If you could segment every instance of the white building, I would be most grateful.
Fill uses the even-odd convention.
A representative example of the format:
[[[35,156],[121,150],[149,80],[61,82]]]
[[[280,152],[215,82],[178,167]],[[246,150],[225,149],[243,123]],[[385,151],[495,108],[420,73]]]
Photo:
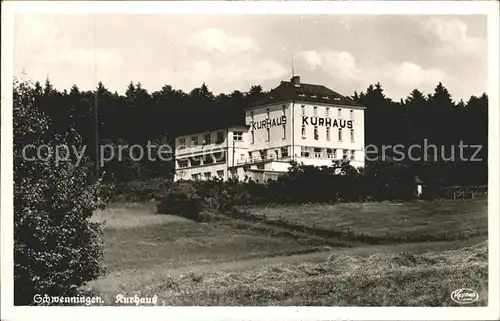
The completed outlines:
[[[175,139],[175,151],[176,167],[175,179],[208,179],[214,177],[225,179],[236,177],[241,180],[250,178],[262,182],[270,178],[276,178],[281,174],[287,172],[291,161],[315,166],[332,165],[332,160],[349,160],[354,167],[364,167],[364,107],[357,104],[352,100],[337,93],[321,85],[301,84],[299,76],[295,76],[288,82],[283,82],[269,93],[263,101],[245,111],[245,126],[229,127],[214,131],[180,136]]]

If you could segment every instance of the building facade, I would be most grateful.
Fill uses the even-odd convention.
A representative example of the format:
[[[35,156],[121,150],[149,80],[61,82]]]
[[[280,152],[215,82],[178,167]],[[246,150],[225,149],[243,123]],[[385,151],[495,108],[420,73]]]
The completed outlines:
[[[208,179],[216,177],[226,180],[231,177],[246,180],[250,179],[261,182],[276,178],[287,171],[292,161],[315,166],[330,166],[334,160],[348,160],[353,167],[363,167],[365,158],[364,143],[364,107],[345,97],[321,85],[301,84],[298,75],[288,82],[283,82],[269,93],[264,100],[247,109],[245,113],[245,126],[235,126],[208,132],[186,135],[175,138],[175,155],[176,167],[175,180],[184,179]]]

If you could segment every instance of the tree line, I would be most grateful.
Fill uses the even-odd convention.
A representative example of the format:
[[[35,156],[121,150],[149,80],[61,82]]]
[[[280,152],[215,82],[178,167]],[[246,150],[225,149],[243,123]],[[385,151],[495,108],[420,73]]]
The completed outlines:
[[[96,145],[112,144],[116,146],[135,145],[146,146],[148,142],[173,145],[172,139],[179,134],[206,131],[244,123],[244,109],[268,94],[260,85],[253,86],[246,92],[236,90],[229,94],[213,94],[204,83],[188,93],[165,84],[159,91],[149,92],[139,83],[130,82],[124,95],[109,91],[101,81],[94,91],[82,91],[75,85],[68,90],[57,91],[47,78],[43,86],[39,81],[34,84],[33,94],[39,109],[49,117],[49,134],[60,135],[75,131],[79,133],[87,147],[86,154],[94,163],[96,158]],[[453,101],[450,93],[442,83],[438,83],[432,93],[426,94],[416,88],[404,99],[395,101],[385,95],[381,83],[376,83],[359,93],[355,91],[350,98],[366,107],[365,116],[365,144],[380,147],[401,144],[405,146],[423,145],[424,141],[442,147],[437,152],[445,151],[447,157],[451,156],[451,148],[455,146],[455,158],[458,158],[458,144],[483,146],[478,154],[474,155],[475,148],[465,149],[465,158],[472,156],[483,161],[472,163],[459,160],[447,161],[440,158],[435,162],[433,149],[429,150],[428,160],[440,164],[441,176],[447,179],[449,184],[487,183],[488,128],[488,98],[486,94],[471,97],[467,100]],[[123,159],[107,162],[101,171],[107,174],[102,178],[108,182],[120,183],[159,177],[173,178],[174,162],[151,161],[145,157],[139,162],[130,159],[126,152]],[[455,173],[446,172],[447,163],[454,163],[452,171],[460,171],[461,182],[456,180]],[[407,160],[406,166],[425,166],[425,159],[418,164]],[[414,157],[423,156],[423,150],[415,149],[411,152]],[[369,159],[366,166],[375,166],[380,160]],[[388,149],[386,161],[393,156]],[[460,170],[467,167],[466,173]]]

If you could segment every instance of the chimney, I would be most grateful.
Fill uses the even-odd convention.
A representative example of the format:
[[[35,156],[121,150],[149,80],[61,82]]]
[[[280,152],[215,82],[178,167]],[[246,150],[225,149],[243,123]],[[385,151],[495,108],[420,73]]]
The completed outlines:
[[[291,79],[291,83],[296,87],[300,87],[300,76],[293,76]]]

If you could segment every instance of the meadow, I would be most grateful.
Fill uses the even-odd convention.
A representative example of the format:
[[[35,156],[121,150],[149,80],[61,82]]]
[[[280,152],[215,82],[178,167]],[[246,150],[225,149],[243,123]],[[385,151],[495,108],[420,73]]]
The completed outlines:
[[[372,235],[424,233],[439,235],[443,233],[473,233],[462,240],[376,245],[336,240],[305,232],[294,231],[262,221],[255,222],[225,217],[218,220],[200,223],[176,216],[155,214],[155,205],[148,203],[125,203],[111,204],[106,210],[97,212],[93,220],[106,221],[104,236],[106,246],[105,260],[108,270],[106,275],[88,285],[88,289],[106,297],[110,303],[116,294],[133,295],[157,295],[164,305],[410,305],[454,305],[448,300],[450,292],[465,285],[481,291],[479,305],[486,303],[487,275],[487,204],[485,199],[432,202],[379,203],[289,206],[285,207],[256,207],[244,209],[250,213],[293,223],[330,229],[345,229]]]
[[[376,237],[409,237],[417,235],[427,235],[446,239],[448,235],[451,238],[460,235],[467,237],[467,235],[487,235],[488,222],[487,217],[487,199],[482,197],[477,199],[453,200],[447,199],[437,202],[426,201],[398,202],[350,203],[343,203],[332,205],[326,205],[310,204],[291,207],[253,207],[241,208],[247,213],[270,220],[326,230],[337,231],[349,231],[354,233]]]

